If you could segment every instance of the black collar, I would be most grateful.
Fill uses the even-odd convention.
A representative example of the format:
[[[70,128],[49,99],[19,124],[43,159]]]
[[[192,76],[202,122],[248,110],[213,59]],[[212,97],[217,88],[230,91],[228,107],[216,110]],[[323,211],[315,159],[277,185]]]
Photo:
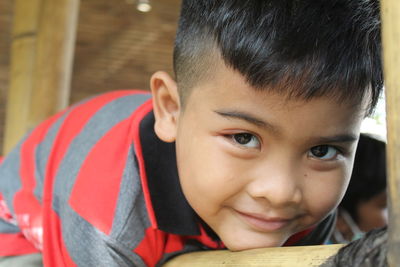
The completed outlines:
[[[199,224],[199,218],[192,208],[191,208],[183,194],[179,181],[176,162],[175,143],[167,143],[160,140],[156,135],[154,131],[154,115],[152,111],[143,118],[140,124],[140,138],[142,146],[142,150],[150,195],[159,230],[180,235],[200,235]]]

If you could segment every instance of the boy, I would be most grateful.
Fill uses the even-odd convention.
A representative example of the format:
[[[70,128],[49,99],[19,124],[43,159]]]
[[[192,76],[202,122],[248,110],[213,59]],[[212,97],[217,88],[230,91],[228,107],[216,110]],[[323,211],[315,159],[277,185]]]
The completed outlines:
[[[36,129],[5,159],[0,171],[1,181],[0,188],[7,212],[2,217],[8,221],[3,232],[21,231],[28,242],[21,241],[29,252],[35,251],[30,244],[43,253],[44,264],[48,266],[148,266],[160,265],[177,254],[199,250],[227,248],[234,251],[264,247],[287,245],[321,244],[327,239],[333,225],[333,211],[342,197],[349,180],[361,121],[373,108],[382,87],[382,74],[380,61],[379,10],[377,1],[354,0],[328,1],[233,1],[183,0],[174,53],[176,81],[164,72],[156,72],[151,79],[152,98],[143,92],[117,91],[91,99],[51,118]]]

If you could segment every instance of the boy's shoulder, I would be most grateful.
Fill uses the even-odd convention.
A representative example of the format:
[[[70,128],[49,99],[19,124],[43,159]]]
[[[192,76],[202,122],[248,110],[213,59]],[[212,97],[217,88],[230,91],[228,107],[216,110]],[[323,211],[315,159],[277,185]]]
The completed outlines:
[[[66,113],[69,117],[75,113],[79,117],[86,118],[87,120],[91,119],[95,115],[100,118],[107,117],[124,117],[124,114],[130,114],[151,98],[151,94],[147,91],[137,90],[116,90],[90,97],[79,102],[66,109]]]

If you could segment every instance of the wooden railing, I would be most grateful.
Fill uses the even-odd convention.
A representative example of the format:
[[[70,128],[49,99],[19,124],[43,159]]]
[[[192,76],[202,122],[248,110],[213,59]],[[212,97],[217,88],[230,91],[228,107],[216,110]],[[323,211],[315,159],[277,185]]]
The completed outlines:
[[[166,267],[187,267],[185,266],[195,267],[214,266],[212,267],[223,266],[241,266],[252,267],[256,266],[263,267],[305,267],[318,266],[327,260],[326,259],[335,254],[343,245],[323,245],[319,246],[280,247],[248,250],[240,252],[220,251],[195,252],[176,257],[163,266]]]

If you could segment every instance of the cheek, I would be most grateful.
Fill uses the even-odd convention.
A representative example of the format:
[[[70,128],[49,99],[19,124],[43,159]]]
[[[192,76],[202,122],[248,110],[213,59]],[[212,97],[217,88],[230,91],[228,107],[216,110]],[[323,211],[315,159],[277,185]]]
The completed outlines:
[[[239,174],[231,160],[218,146],[215,141],[213,136],[191,136],[190,138],[180,139],[180,143],[177,143],[177,156],[179,176],[184,194],[190,204],[202,218],[205,214],[214,213],[232,196],[236,194],[241,186],[238,182],[239,178]]]
[[[306,186],[307,190],[305,194],[305,198],[309,208],[310,212],[315,216],[319,216],[324,215],[335,209],[340,202],[346,190],[350,177],[349,172],[344,169],[339,169],[334,171],[319,173],[317,174],[309,180]]]

